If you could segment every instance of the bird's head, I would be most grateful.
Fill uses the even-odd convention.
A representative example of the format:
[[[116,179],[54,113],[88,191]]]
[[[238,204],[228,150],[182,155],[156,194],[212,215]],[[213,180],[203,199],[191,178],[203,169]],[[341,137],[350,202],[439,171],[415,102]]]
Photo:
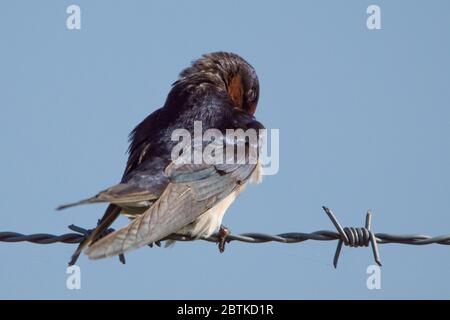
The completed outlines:
[[[234,107],[238,108],[252,115],[255,113],[259,96],[259,83],[258,78],[254,69],[250,64],[237,54],[224,52],[216,52],[203,55],[201,58],[193,62],[192,65],[181,72],[179,82],[188,82],[192,85],[198,87],[212,85],[216,88],[226,93]]]

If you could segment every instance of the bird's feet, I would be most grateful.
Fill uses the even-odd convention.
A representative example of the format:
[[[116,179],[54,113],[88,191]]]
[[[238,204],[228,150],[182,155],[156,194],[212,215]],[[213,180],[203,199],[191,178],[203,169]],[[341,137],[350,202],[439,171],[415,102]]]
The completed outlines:
[[[161,242],[160,241],[156,241],[153,243],[151,243],[147,245],[151,248],[153,248],[153,245],[156,245],[157,247],[161,247]]]
[[[220,253],[223,253],[225,249],[225,245],[227,241],[226,237],[230,234],[230,230],[222,225],[221,224],[218,234],[218,246]]]

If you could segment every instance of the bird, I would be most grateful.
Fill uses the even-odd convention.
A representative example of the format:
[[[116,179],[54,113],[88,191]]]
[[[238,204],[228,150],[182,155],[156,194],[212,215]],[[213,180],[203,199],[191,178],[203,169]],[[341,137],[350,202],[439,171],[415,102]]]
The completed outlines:
[[[259,82],[255,69],[238,54],[223,51],[205,54],[193,62],[179,74],[178,78],[172,85],[163,106],[152,113],[134,128],[129,136],[128,160],[120,183],[98,193],[94,196],[77,202],[58,206],[57,211],[84,204],[107,203],[107,208],[96,227],[80,244],[72,256],[69,265],[75,264],[82,251],[91,259],[99,259],[123,254],[140,247],[161,241],[173,234],[186,235],[195,238],[208,237],[219,230],[219,251],[224,252],[226,236],[231,232],[222,225],[223,216],[230,205],[250,182],[261,183],[262,175],[261,162],[243,161],[235,163],[200,163],[178,162],[173,159],[172,151],[177,142],[172,140],[172,132],[181,127],[190,133],[194,133],[194,121],[201,121],[203,131],[210,129],[216,129],[223,133],[230,129],[254,130],[258,132],[265,128],[254,116],[259,98]],[[121,214],[131,219],[130,223],[119,230],[108,232],[110,226]],[[246,150],[259,150],[258,142],[244,141]],[[236,152],[234,148],[231,157],[235,160]],[[224,145],[233,143],[226,139]]]

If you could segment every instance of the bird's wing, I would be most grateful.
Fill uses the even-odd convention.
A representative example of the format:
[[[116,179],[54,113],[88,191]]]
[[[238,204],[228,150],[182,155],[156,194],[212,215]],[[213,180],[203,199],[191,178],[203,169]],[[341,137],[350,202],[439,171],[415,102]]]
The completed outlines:
[[[105,202],[120,205],[120,204],[137,203],[144,201],[155,200],[159,195],[154,193],[150,190],[142,188],[138,186],[125,183],[122,183],[111,187],[99,193],[95,196],[90,198],[73,203],[62,205],[57,208],[57,210],[61,210],[75,206],[84,204],[103,203]]]
[[[81,252],[89,245],[97,240],[109,227],[113,223],[123,210],[137,212],[145,211],[145,207],[155,201],[161,194],[168,182],[162,171],[169,161],[160,157],[151,154],[151,149],[150,142],[144,138],[148,137],[144,134],[154,127],[158,128],[158,124],[162,122],[159,116],[161,111],[157,110],[140,123],[131,133],[130,138],[129,158],[127,164],[121,183],[101,192],[95,196],[84,200],[58,207],[57,209],[60,210],[83,204],[99,203],[108,202],[110,203],[95,229],[78,247],[75,251],[69,264],[71,265],[75,264]],[[145,180],[145,184],[140,183]]]
[[[188,164],[180,165],[172,163],[166,168],[165,173],[169,178],[169,183],[159,199],[144,213],[127,226],[100,239],[87,248],[85,252],[92,260],[120,254],[162,239],[179,230],[186,225],[192,222],[202,214],[225,198],[238,187],[247,181],[256,167],[256,164],[226,165]]]

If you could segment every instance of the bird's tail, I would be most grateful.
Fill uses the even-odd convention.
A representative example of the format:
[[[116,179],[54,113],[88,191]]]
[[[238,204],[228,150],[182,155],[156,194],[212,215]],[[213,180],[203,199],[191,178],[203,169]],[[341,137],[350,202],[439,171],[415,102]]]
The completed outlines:
[[[157,197],[149,191],[140,187],[123,183],[111,187],[99,193],[93,197],[76,202],[68,204],[62,205],[56,208],[57,210],[61,210],[80,205],[86,204],[103,203],[126,204],[139,202],[153,200],[157,199]]]

